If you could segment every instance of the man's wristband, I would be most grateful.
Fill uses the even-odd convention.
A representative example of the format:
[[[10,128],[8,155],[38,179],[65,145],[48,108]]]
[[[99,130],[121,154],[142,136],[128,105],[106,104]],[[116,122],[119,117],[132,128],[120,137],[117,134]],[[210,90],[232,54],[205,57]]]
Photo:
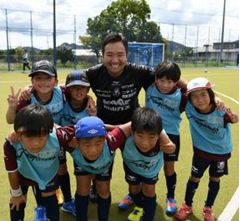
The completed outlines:
[[[11,187],[10,192],[10,193],[12,197],[18,197],[22,195],[23,193],[21,188],[20,185],[18,189],[12,189]]]

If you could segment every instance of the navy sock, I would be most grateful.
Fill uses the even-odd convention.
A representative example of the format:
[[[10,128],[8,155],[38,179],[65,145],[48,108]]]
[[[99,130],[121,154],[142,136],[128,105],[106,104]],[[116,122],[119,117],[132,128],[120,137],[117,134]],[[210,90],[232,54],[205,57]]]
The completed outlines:
[[[59,182],[64,198],[64,202],[68,202],[72,200],[71,192],[70,181],[69,173],[67,173],[63,175],[59,175]]]
[[[193,199],[195,192],[198,187],[199,183],[197,181],[197,183],[190,180],[188,180],[186,191],[185,196],[185,202],[188,206],[192,206]]]
[[[10,215],[11,221],[15,221],[24,220],[24,213],[25,215],[24,211],[26,204],[24,203],[23,202],[20,206],[19,211],[16,210],[16,206],[12,211],[10,208]],[[10,203],[10,207],[11,209],[11,205]]]
[[[167,193],[167,198],[174,198],[175,194],[175,189],[176,185],[177,177],[176,173],[174,171],[174,174],[170,176],[166,176],[165,174],[167,188],[168,192]]]
[[[154,219],[155,212],[156,208],[156,196],[152,197],[150,197],[144,196],[143,199],[143,207],[144,213],[142,221],[153,221]]]
[[[131,193],[129,194],[133,200],[136,205],[136,206],[141,207],[143,207],[143,195],[142,191],[137,194],[133,194]]]
[[[88,219],[87,214],[88,216],[88,209],[89,199],[88,195],[86,196],[82,196],[76,193],[75,195],[75,199],[76,215],[76,220],[79,221],[87,221]]]
[[[107,221],[108,219],[109,211],[111,203],[111,195],[107,198],[106,199],[102,198],[98,195],[97,199],[98,207],[97,212],[98,210],[98,220],[101,221]]]
[[[59,221],[59,210],[58,203],[56,195],[51,195],[53,196],[43,197],[42,198],[42,207],[43,205],[46,209],[47,218],[51,220],[52,221]]]
[[[205,203],[205,206],[208,207],[212,207],[212,204],[213,206],[215,200],[220,188],[220,182],[209,181],[208,188],[209,186],[208,192],[207,199]]]

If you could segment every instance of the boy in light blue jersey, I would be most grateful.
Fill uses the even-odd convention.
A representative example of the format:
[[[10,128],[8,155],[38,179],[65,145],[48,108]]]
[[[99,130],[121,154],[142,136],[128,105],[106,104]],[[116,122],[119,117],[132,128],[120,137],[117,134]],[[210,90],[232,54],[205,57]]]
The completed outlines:
[[[15,118],[16,113],[22,108],[30,104],[40,104],[47,108],[52,114],[55,124],[60,124],[60,115],[63,108],[65,100],[64,89],[59,86],[58,85],[57,71],[52,63],[46,60],[42,60],[34,63],[32,70],[28,77],[31,77],[32,87],[24,91],[27,95],[25,99],[18,99],[18,93],[14,94],[13,88],[11,93],[8,98],[9,107],[7,111],[6,118],[8,123],[13,123]],[[69,212],[75,215],[75,211],[74,204],[72,200],[70,184],[70,179],[68,171],[66,169],[66,161],[63,156],[61,160],[61,164],[59,174],[59,182],[64,198],[64,202],[62,202],[62,196],[59,188],[57,192],[59,203],[63,203],[65,207],[69,208],[68,212]],[[38,198],[38,193],[35,193],[35,197]]]
[[[78,122],[77,121],[84,117],[89,116],[95,116],[96,114],[96,108],[92,105],[90,110],[88,104],[89,98],[88,93],[90,89],[90,84],[84,72],[76,71],[68,74],[66,78],[65,87],[65,91],[66,101],[60,115],[60,124],[61,126],[70,125],[74,125]]]
[[[211,83],[205,78],[195,78],[188,83],[187,88],[187,93],[189,102],[187,104],[185,110],[186,115],[189,121],[191,135],[194,153],[192,163],[192,168],[191,175],[187,183],[185,197],[185,201],[182,205],[179,211],[175,215],[176,220],[185,220],[193,213],[192,206],[193,198],[199,184],[201,178],[206,170],[209,168],[209,175],[208,192],[203,211],[204,221],[214,221],[215,219],[212,208],[220,188],[220,177],[229,173],[227,163],[231,155],[232,149],[232,145],[230,123],[234,123],[238,122],[238,115],[230,111],[230,109],[221,110],[216,108],[215,97]]]
[[[103,122],[100,118],[93,116],[81,118],[75,125],[75,135],[76,139],[75,148],[68,147],[67,151],[69,151],[74,161],[74,174],[76,175],[77,187],[75,198],[76,216],[76,220],[87,221],[88,219],[88,214],[89,194],[92,180],[94,177],[97,191],[97,205],[98,221],[107,221],[108,219],[109,211],[111,203],[110,180],[111,180],[113,163],[116,149],[124,145],[126,138],[130,133],[130,123],[122,125],[107,133]]]
[[[85,74],[79,71],[75,71],[68,74],[66,78],[65,87],[65,93],[66,101],[64,102],[64,106],[61,112],[60,117],[60,126],[71,125],[76,125],[77,121],[84,117],[89,116],[96,116],[96,110],[95,105],[88,105],[89,99],[88,93],[90,89],[90,84]],[[75,205],[71,203],[64,203],[61,208],[63,211],[68,212],[75,211],[75,207],[71,208]],[[63,175],[67,173],[68,169],[67,170],[67,165],[65,162],[60,169],[59,173]],[[64,152],[63,157],[66,161],[66,155]],[[68,201],[72,199],[70,199],[64,201]],[[63,179],[62,183],[64,183]],[[64,179],[64,175],[63,178]]]
[[[126,180],[129,185],[129,194],[133,200],[136,206],[132,213],[128,217],[128,221],[136,221],[140,220],[145,221],[153,221],[156,207],[156,200],[155,185],[158,180],[158,175],[164,162],[163,157],[163,152],[171,154],[175,150],[175,146],[169,138],[162,127],[162,122],[159,114],[151,108],[139,108],[134,111],[131,123],[132,135],[128,138],[124,147],[122,150],[122,155]]]
[[[15,118],[14,125],[14,129],[19,139],[19,141],[13,144],[7,140],[4,145],[4,154],[5,166],[8,173],[11,197],[10,198],[10,215],[11,221],[15,221],[24,220],[24,210],[26,205],[27,193],[29,186],[33,186],[36,191],[40,194],[37,202],[38,206],[43,206],[46,208],[47,218],[53,221],[59,221],[59,213],[58,204],[56,196],[56,190],[58,187],[58,181],[59,157],[61,151],[60,148],[68,145],[74,135],[74,128],[70,127],[53,129],[54,122],[51,113],[46,108],[41,105],[34,105],[32,104],[20,109]]]
[[[177,180],[177,175],[175,169],[175,161],[177,161],[179,156],[180,146],[180,131],[181,114],[185,107],[186,101],[186,97],[184,94],[186,89],[182,89],[177,87],[177,82],[180,80],[181,72],[179,67],[176,63],[165,61],[157,66],[156,70],[155,79],[155,83],[148,88],[146,92],[146,106],[153,109],[159,113],[162,119],[163,127],[167,134],[171,140],[176,146],[175,152],[169,154],[164,152],[164,170],[166,182],[167,190],[166,204],[165,211],[168,216],[171,216],[175,214],[177,210],[175,196],[175,191]]]

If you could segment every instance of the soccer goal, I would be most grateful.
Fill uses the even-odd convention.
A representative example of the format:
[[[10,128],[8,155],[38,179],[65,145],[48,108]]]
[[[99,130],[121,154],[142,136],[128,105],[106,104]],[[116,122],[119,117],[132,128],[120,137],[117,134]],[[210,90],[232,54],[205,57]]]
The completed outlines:
[[[128,61],[131,63],[139,64],[140,65],[144,65],[148,66],[155,67],[164,60],[164,44],[162,43],[153,43],[133,42],[129,42],[128,45]]]

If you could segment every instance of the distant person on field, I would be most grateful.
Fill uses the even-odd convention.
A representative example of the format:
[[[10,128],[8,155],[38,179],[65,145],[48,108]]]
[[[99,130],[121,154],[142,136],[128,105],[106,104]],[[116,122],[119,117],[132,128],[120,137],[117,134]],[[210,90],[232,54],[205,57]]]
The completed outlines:
[[[23,72],[25,72],[26,66],[30,71],[31,69],[29,65],[29,56],[28,58],[29,55],[27,50],[25,49],[24,48],[24,53],[22,58],[23,68]]]
[[[214,221],[215,219],[213,212],[212,207],[220,189],[220,178],[224,175],[228,175],[228,161],[231,157],[232,147],[231,131],[230,124],[238,122],[238,114],[232,113],[230,109],[220,109],[216,108],[215,95],[212,89],[212,84],[205,78],[196,78],[188,82],[187,89],[188,102],[185,109],[185,112],[189,122],[194,154],[193,153],[191,175],[187,183],[185,197],[185,201],[179,210],[175,215],[175,219],[183,221],[188,219],[188,218],[193,212],[192,205],[194,196],[204,172],[208,169],[209,176],[208,191],[203,210],[204,221]]]

